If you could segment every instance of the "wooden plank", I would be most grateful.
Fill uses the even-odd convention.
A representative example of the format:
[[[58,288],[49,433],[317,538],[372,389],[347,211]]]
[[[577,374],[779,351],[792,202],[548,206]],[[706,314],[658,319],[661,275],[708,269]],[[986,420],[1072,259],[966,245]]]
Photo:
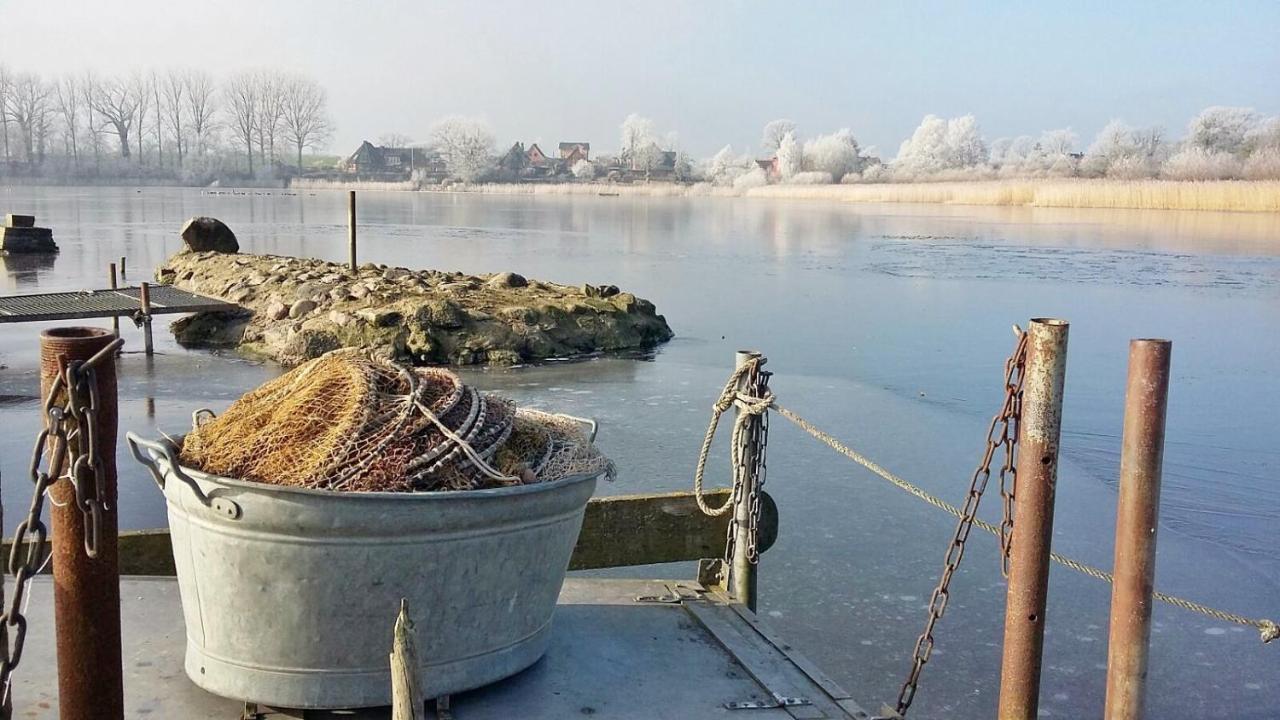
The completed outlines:
[[[592,498],[586,509],[583,526],[570,565],[571,570],[591,569],[699,560],[704,557],[718,557],[723,554],[728,518],[708,518],[698,508],[690,492]],[[122,531],[119,536],[120,571],[122,575],[169,576],[176,574],[168,529]],[[766,493],[761,522],[761,551],[767,550],[778,536],[776,507]],[[709,493],[709,502],[714,505],[725,502],[728,490],[719,490]],[[3,542],[3,557],[8,558],[11,539]]]
[[[807,704],[786,706],[785,710],[796,720],[808,720],[820,718],[843,718],[850,720],[855,717],[848,712],[817,683],[795,664],[788,654],[760,635],[752,625],[743,622],[743,617],[728,604],[716,601],[718,594],[710,593],[703,599],[684,603],[683,607],[719,642],[766,691],[776,698],[800,698]]]

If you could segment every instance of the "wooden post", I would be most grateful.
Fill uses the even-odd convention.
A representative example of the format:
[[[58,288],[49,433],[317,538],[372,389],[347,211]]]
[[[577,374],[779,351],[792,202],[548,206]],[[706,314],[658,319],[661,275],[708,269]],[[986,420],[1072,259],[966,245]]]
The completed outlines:
[[[414,624],[408,616],[407,600],[402,599],[399,612],[394,625],[393,644],[390,660],[392,687],[392,720],[425,720],[425,708],[419,675],[420,669],[416,647]]]
[[[350,268],[354,273],[357,269],[357,226],[356,203],[356,192],[352,189],[348,194],[349,241],[349,260]]]
[[[117,267],[114,262],[109,265],[109,285],[112,290],[118,289],[117,276]],[[112,316],[112,325],[113,333],[116,337],[120,337],[119,316]]]
[[[120,256],[119,267],[120,277],[122,280],[126,279],[126,260],[125,256]]]
[[[750,537],[751,496],[758,480],[755,472],[759,417],[747,418],[747,432],[743,433],[742,444],[739,453],[741,467],[732,468],[736,479],[740,474],[743,480],[742,490],[733,510],[736,523],[734,550],[732,561],[732,592],[736,600],[744,604],[752,611],[756,611],[758,591],[756,567],[751,561],[748,552]],[[738,381],[738,391],[749,393],[758,383],[757,371],[746,372]],[[739,368],[760,357],[760,353],[753,351],[738,351],[735,356],[735,365]],[[734,408],[737,415],[746,412],[740,408]]]
[[[1104,718],[1108,720],[1139,720],[1143,717],[1154,580],[1158,516],[1171,351],[1171,344],[1168,340],[1141,339],[1131,341],[1123,433],[1114,563],[1114,578],[1111,609],[1106,700]]]
[[[145,355],[149,356],[153,355],[152,317],[151,312],[149,285],[143,281],[140,285],[140,303],[143,322],[144,342]]]
[[[1055,497],[1068,333],[1067,321],[1035,318],[1029,324],[1022,407],[1017,450],[1015,512],[1007,596],[998,720],[1037,720],[1038,707],[1054,503]]]

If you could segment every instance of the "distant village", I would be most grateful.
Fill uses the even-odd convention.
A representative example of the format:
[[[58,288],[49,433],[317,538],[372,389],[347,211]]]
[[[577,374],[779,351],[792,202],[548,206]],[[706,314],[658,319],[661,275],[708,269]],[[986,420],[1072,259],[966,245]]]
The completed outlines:
[[[564,182],[578,180],[602,180],[612,182],[662,181],[673,182],[692,180],[692,165],[675,151],[663,150],[655,145],[633,153],[592,156],[591,143],[583,141],[559,142],[551,154],[535,142],[528,145],[517,141],[482,174],[484,180],[500,182]],[[430,147],[394,147],[375,145],[366,139],[354,152],[339,163],[336,170],[341,179],[365,182],[395,182],[412,180],[424,184],[442,184],[456,177],[444,153]]]

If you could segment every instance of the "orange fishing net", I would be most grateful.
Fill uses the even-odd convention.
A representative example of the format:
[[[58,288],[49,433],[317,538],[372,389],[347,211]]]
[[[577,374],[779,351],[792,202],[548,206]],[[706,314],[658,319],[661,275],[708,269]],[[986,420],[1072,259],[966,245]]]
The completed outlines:
[[[212,474],[288,486],[349,491],[464,490],[548,481],[575,475],[612,475],[612,463],[594,447],[580,421],[563,416],[516,408],[510,401],[474,390],[446,369],[405,367],[355,350],[339,350],[312,360],[242,396],[220,416],[197,424],[183,442],[182,463]]]

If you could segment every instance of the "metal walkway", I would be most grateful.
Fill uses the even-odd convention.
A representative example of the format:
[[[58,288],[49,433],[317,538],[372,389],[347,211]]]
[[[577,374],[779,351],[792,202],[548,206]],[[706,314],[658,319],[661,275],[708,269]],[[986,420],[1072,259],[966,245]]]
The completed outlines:
[[[8,296],[0,296],[0,323],[14,323],[126,316],[131,316],[141,311],[140,287],[126,287],[125,288]],[[171,314],[235,309],[237,305],[213,298],[192,293],[165,285],[153,285],[149,287],[150,315]]]

